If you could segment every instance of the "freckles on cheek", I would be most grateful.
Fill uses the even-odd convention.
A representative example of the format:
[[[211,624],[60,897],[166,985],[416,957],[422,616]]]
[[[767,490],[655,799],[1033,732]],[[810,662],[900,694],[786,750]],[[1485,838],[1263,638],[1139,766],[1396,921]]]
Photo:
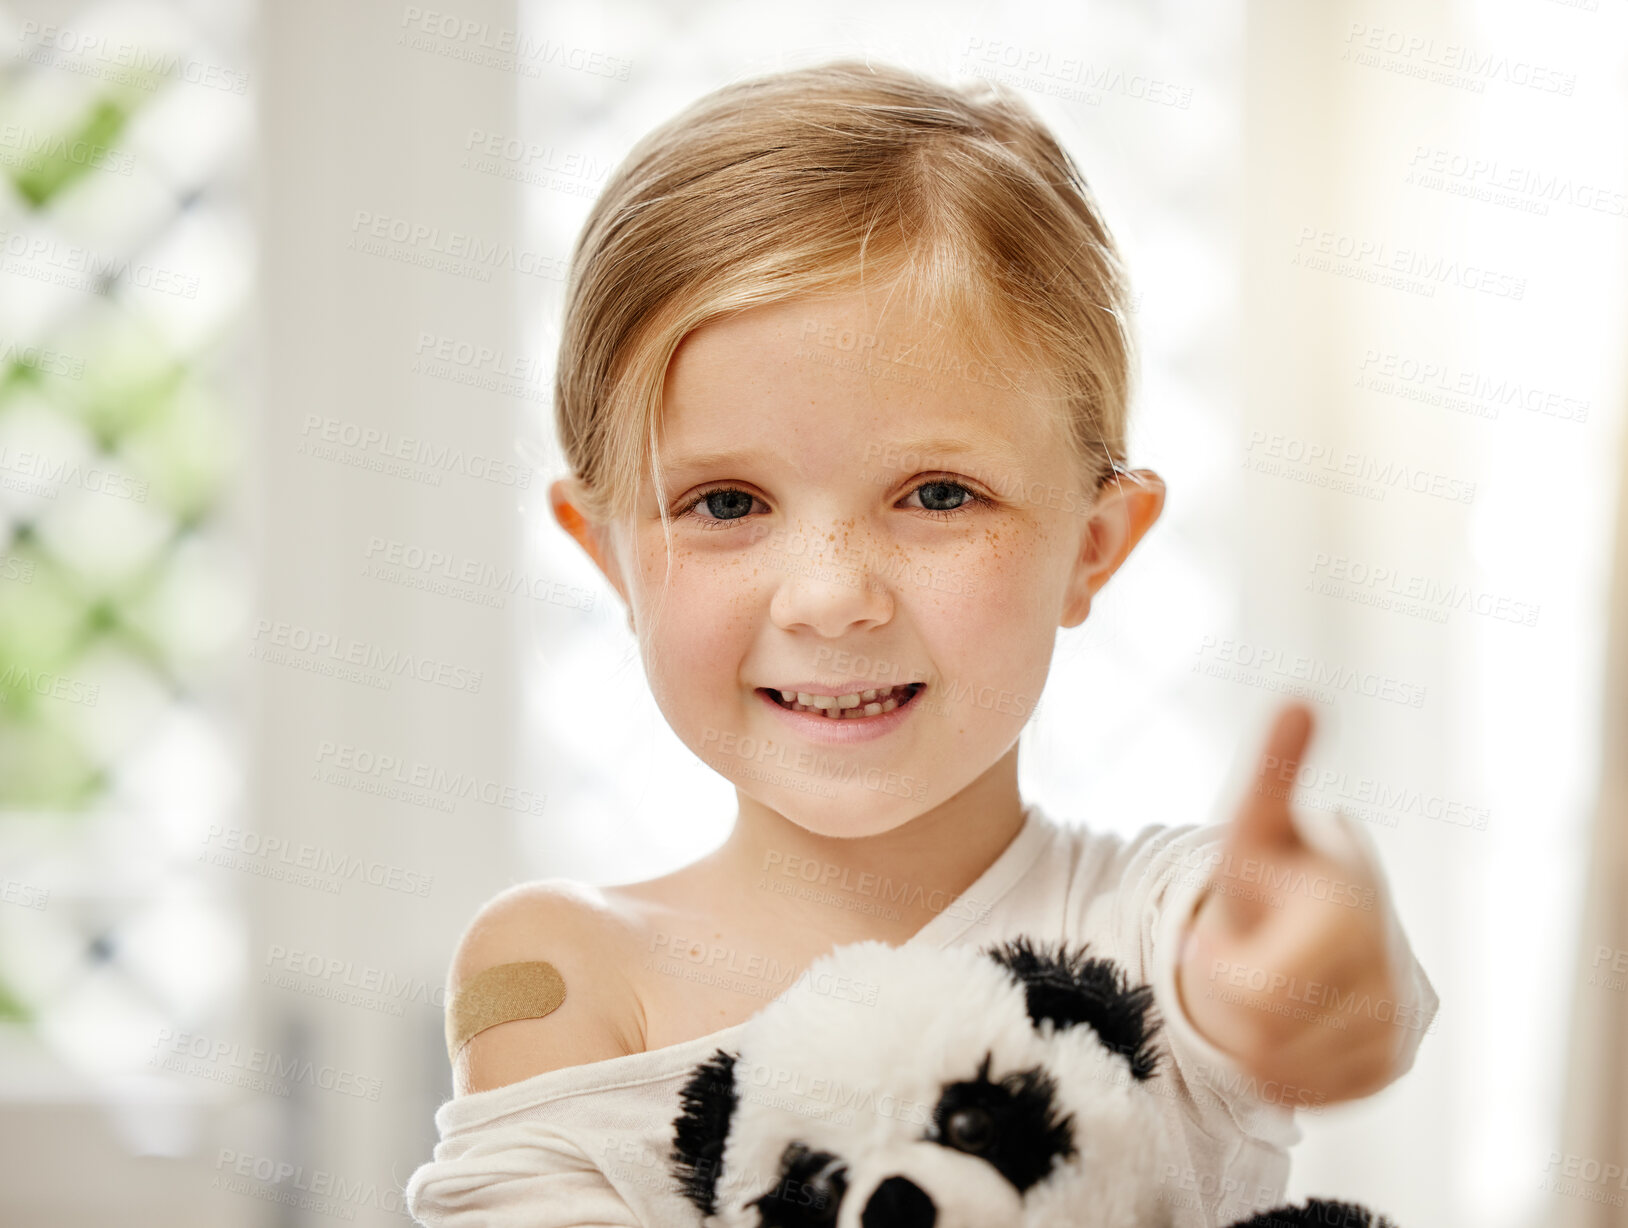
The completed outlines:
[[[971,543],[958,559],[946,559],[946,580],[961,582],[961,591],[937,591],[925,595],[934,610],[933,618],[940,630],[934,636],[945,655],[963,664],[940,663],[976,681],[1030,694],[1040,692],[1054,646],[1067,568],[1057,560],[1057,542],[1046,542],[1037,534],[991,533]]]
[[[753,566],[740,560],[687,549],[675,539],[670,574],[665,550],[659,540],[644,555],[645,599],[658,652],[657,665],[671,691],[690,703],[731,693],[738,688],[740,663],[747,657],[753,631]]]
[[[1067,573],[1056,557],[1056,544],[1038,535],[991,531],[954,569],[968,590],[964,596],[932,595],[944,601],[942,615],[956,627],[956,639],[970,645],[980,673],[991,672],[1002,676],[1002,685],[1019,685],[1033,672],[1042,678],[1054,646],[1057,620],[1054,616]]]
[[[950,561],[955,574],[963,577],[973,614],[992,631],[1013,630],[1036,613],[1037,599],[1048,593],[1058,583],[1051,557],[1055,552],[1050,543],[1037,533],[1018,533],[1008,530],[989,529],[960,559]]]

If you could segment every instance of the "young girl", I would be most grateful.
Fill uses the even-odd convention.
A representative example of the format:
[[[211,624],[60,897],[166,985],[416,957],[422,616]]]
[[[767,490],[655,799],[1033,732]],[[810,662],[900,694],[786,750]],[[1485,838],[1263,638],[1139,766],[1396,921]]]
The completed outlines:
[[[596,888],[553,878],[505,890],[483,908],[459,943],[449,974],[448,1038],[456,1094],[435,1114],[441,1142],[406,1187],[410,1212],[424,1225],[699,1225],[667,1167],[681,1083],[822,953],[864,938],[924,947],[991,943],[1017,933],[1090,944],[1155,989],[1166,1107],[1185,1152],[1160,1190],[1176,1225],[1230,1224],[1282,1199],[1297,1110],[1370,1093],[1408,1069],[1437,999],[1402,935],[1370,839],[1342,817],[1317,826],[1291,815],[1287,800],[1311,727],[1303,705],[1283,709],[1261,757],[1255,789],[1228,826],[1147,826],[1130,839],[1057,821],[1018,796],[1017,741],[1048,673],[1057,627],[1074,627],[1162,510],[1164,483],[1124,464],[1131,363],[1125,283],[1112,240],[1079,170],[1028,108],[984,82],[954,90],[895,67],[842,61],[735,83],[704,98],[639,142],[597,200],[574,253],[556,387],[559,435],[573,474],[553,487],[553,511],[625,601],[655,699],[680,739],[737,787],[737,820],[719,849],[661,879]],[[859,1225],[867,1189],[851,1187],[829,1222]],[[1114,703],[1114,695],[1069,695],[1055,702]]]

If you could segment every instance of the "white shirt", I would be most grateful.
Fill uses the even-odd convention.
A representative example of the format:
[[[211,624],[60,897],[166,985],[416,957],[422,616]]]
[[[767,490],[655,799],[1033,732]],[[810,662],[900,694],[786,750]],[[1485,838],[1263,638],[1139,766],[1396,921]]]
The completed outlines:
[[[1018,834],[959,898],[936,915],[903,946],[985,946],[1023,932],[1039,940],[1084,941],[1125,968],[1132,983],[1151,982],[1159,1017],[1157,1086],[1178,1147],[1160,1185],[1176,1228],[1220,1228],[1282,1201],[1289,1165],[1287,1149],[1302,1137],[1293,1110],[1321,1106],[1305,1088],[1260,1083],[1198,1033],[1176,1000],[1176,946],[1180,930],[1213,868],[1228,830],[1224,825],[1146,826],[1130,839],[1058,823],[1030,803]],[[415,1222],[435,1228],[700,1228],[701,1215],[679,1192],[667,1162],[681,1086],[715,1048],[727,1048],[746,1021],[679,1044],[546,1072],[512,1084],[449,1099],[434,1114],[439,1137],[432,1159],[413,1172],[403,1194]],[[1296,818],[1307,839],[1353,840],[1381,885],[1373,905],[1387,916],[1395,966],[1401,969],[1398,1073],[1408,1070],[1439,1001],[1401,932],[1371,838],[1342,813],[1332,823]]]

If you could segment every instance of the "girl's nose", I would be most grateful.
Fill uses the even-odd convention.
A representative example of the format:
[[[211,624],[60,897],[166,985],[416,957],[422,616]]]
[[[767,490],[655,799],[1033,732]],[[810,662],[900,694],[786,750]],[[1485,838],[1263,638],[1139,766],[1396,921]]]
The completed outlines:
[[[850,631],[880,626],[892,619],[895,605],[892,589],[863,556],[836,561],[828,553],[811,551],[807,556],[782,558],[769,613],[772,621],[783,629],[810,628],[825,638],[839,638]]]

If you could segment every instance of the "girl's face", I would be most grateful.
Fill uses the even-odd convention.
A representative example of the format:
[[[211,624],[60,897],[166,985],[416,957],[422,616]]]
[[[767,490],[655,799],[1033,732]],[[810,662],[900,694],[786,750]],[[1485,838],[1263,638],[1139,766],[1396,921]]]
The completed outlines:
[[[757,307],[690,333],[673,357],[665,380],[662,427],[663,493],[644,481],[636,520],[616,527],[602,568],[632,609],[653,694],[671,727],[691,750],[751,798],[820,835],[877,835],[953,798],[1008,754],[1042,691],[1059,625],[1071,626],[1159,513],[1164,487],[1152,473],[1092,500],[1053,407],[1030,396],[1043,391],[1035,371],[968,364],[921,321],[881,312],[857,293],[845,299]],[[925,682],[909,701],[880,716],[839,720],[788,710],[774,701],[780,691],[846,695]],[[671,578],[658,497],[671,517]]]

